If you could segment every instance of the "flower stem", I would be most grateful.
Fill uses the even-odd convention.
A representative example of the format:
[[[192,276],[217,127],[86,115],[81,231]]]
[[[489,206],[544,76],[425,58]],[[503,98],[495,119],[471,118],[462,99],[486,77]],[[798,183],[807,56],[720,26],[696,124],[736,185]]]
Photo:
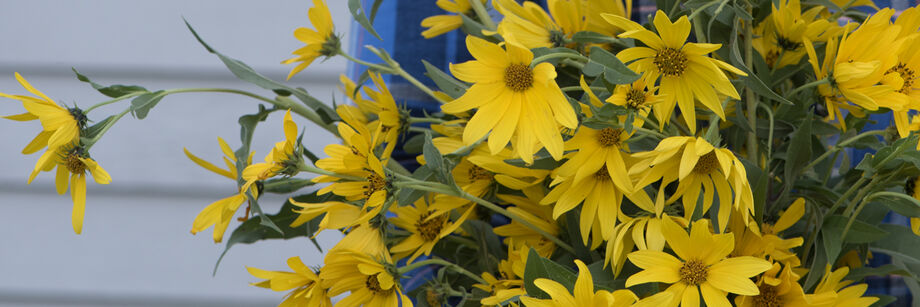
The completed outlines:
[[[454,271],[462,274],[467,276],[481,284],[489,284],[479,276],[463,268],[456,264],[447,261],[442,259],[432,258],[413,263],[402,267],[398,268],[398,273],[403,274],[424,266],[431,265],[438,265],[443,266]]]
[[[798,93],[798,92],[824,84],[829,83],[829,79],[828,78],[825,78],[805,84],[797,88],[788,94],[787,97],[791,97]]]
[[[92,110],[96,109],[96,108],[111,104],[117,102],[130,98],[144,94],[149,93],[148,91],[141,91],[139,92],[135,92],[131,93],[106,101],[98,103],[90,107],[85,110],[83,110],[83,113],[88,113]]]
[[[395,71],[390,67],[379,64],[367,62],[354,57],[344,52],[339,52],[338,54],[355,63],[366,66],[385,73],[395,73]]]
[[[552,53],[537,57],[532,60],[530,66],[533,67],[540,63],[544,62],[551,59],[560,58],[573,59],[578,60],[581,62],[587,62],[588,58],[580,54],[574,53],[568,53],[561,52],[557,53]]]
[[[409,123],[443,123],[446,121],[444,120],[439,118],[421,117],[409,117],[408,120]]]
[[[87,152],[112,126],[126,114],[131,111],[130,106],[118,114],[111,120],[110,119],[97,134],[91,139],[85,142],[84,143],[84,148]]]
[[[469,0],[470,3],[474,11],[479,18],[483,25],[489,30],[493,31],[497,29],[495,22],[494,22],[481,1],[477,0]]]

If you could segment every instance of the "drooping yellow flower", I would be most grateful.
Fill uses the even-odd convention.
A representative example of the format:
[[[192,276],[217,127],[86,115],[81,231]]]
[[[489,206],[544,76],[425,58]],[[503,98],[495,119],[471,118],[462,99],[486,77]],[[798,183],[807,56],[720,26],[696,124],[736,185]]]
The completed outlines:
[[[391,248],[395,257],[400,258],[410,256],[406,264],[412,263],[419,255],[429,255],[439,240],[453,233],[467,218],[473,211],[474,207],[470,207],[458,218],[452,222],[447,215],[440,215],[432,217],[436,212],[430,209],[428,202],[437,200],[431,194],[416,201],[414,205],[400,206],[392,210],[397,216],[389,219],[392,224],[410,232],[410,235]]]
[[[258,278],[267,279],[260,282],[250,284],[252,285],[277,291],[283,291],[294,290],[285,295],[285,300],[278,306],[283,307],[308,306],[325,307],[332,307],[331,299],[326,290],[320,286],[320,278],[315,272],[304,264],[300,258],[295,256],[288,259],[287,264],[294,272],[276,271],[269,271],[251,267],[247,267],[247,271],[252,275]]]
[[[625,196],[634,203],[649,210],[653,207],[652,201],[643,190],[635,190],[628,174],[623,150],[629,150],[625,142],[630,137],[623,129],[609,127],[598,130],[587,127],[581,127],[572,138],[565,143],[565,150],[578,150],[568,155],[570,159],[554,171],[555,178],[551,184],[553,188],[541,202],[541,204],[556,203],[553,210],[553,218],[558,219],[562,214],[571,210],[584,200],[580,218],[580,227],[583,241],[586,245],[593,225],[598,224],[602,234],[595,234],[595,238],[606,237],[613,231],[623,196]],[[594,242],[599,245],[600,240]]]
[[[360,181],[341,181],[340,178],[332,176],[320,176],[313,179],[314,182],[332,182],[332,184],[319,190],[318,194],[322,195],[331,192],[336,195],[343,196],[349,201],[366,200],[364,208],[370,207],[375,208],[381,205],[385,202],[389,195],[390,183],[384,171],[380,160],[372,154],[367,157],[367,168],[358,170],[353,172],[342,172],[340,173],[364,179]]]
[[[824,99],[829,113],[827,121],[838,119],[838,124],[841,129],[845,129],[844,116],[840,109],[845,109],[857,116],[864,116],[863,110],[873,111],[881,107],[893,109],[903,109],[908,102],[907,96],[896,91],[904,86],[901,78],[887,72],[898,64],[897,52],[904,40],[898,38],[901,26],[889,24],[894,11],[890,9],[884,9],[871,16],[854,31],[843,36],[839,41],[835,38],[828,39],[823,63],[819,64],[817,54],[811,41],[807,38],[803,38],[804,44],[809,60],[817,78],[829,80],[827,84],[818,85],[818,92]],[[849,105],[848,101],[854,105]]]
[[[321,215],[325,214],[320,222],[316,235],[327,229],[341,229],[357,225],[368,221],[380,211],[378,210],[373,210],[369,212],[362,212],[361,208],[355,205],[337,201],[331,201],[319,203],[304,203],[289,199],[292,204],[302,209],[295,209],[294,212],[299,214],[297,218],[289,225],[292,227],[297,227],[306,223]]]
[[[662,179],[658,197],[664,197],[664,188],[671,182],[678,181],[678,188],[667,201],[667,205],[682,197],[685,216],[688,220],[695,210],[699,194],[703,193],[703,212],[708,211],[714,200],[714,196],[718,195],[720,205],[718,214],[719,230],[724,230],[728,223],[732,207],[742,215],[744,221],[748,221],[754,212],[753,194],[743,165],[729,149],[717,148],[702,138],[690,137],[670,137],[661,141],[653,151],[636,153],[632,156],[643,159],[635,163],[630,169],[630,174],[639,175],[638,187],[643,187]],[[656,212],[660,212],[661,208],[656,208]]]
[[[824,276],[821,281],[816,287],[814,291],[814,297],[823,299],[832,298],[833,303],[825,305],[826,306],[868,307],[880,299],[876,297],[863,296],[868,288],[868,284],[853,284],[853,281],[847,280],[843,280],[849,272],[849,268],[842,267],[832,272],[830,264],[825,267]]]
[[[772,268],[766,271],[761,277],[758,282],[759,295],[753,296],[736,296],[735,301],[736,306],[743,307],[777,306],[796,307],[823,306],[829,301],[825,298],[809,295],[806,296],[801,286],[797,281],[802,277],[795,273],[790,266],[781,267],[780,263],[774,263]]]
[[[340,51],[340,39],[334,32],[334,26],[330,11],[324,0],[313,0],[313,7],[309,9],[308,14],[310,20],[315,30],[302,27],[298,28],[294,31],[294,37],[307,45],[292,52],[296,57],[282,61],[282,64],[289,64],[297,62],[301,62],[291,71],[287,77],[288,80],[294,75],[306,68],[317,58],[321,56],[329,57],[334,56]]]
[[[351,293],[340,300],[336,305],[349,306],[384,307],[398,306],[411,307],[413,305],[409,297],[404,294],[399,283],[399,277],[388,268],[393,265],[388,252],[384,252],[380,257],[350,250],[344,249],[342,250],[331,250],[325,258],[325,265],[320,271],[320,285],[328,290],[329,297],[334,297],[347,292]]]
[[[265,162],[248,165],[242,172],[242,177],[245,183],[241,189],[243,191],[247,190],[255,181],[268,179],[278,175],[283,175],[292,176],[298,172],[297,164],[301,162],[303,158],[299,156],[300,149],[300,145],[297,138],[297,126],[291,116],[289,109],[284,115],[283,126],[285,137],[285,141],[277,142],[272,150],[265,158]]]
[[[671,301],[672,293],[662,292],[636,303],[638,298],[631,290],[618,290],[611,292],[604,290],[595,291],[593,277],[585,264],[580,260],[575,259],[575,263],[578,268],[578,275],[572,293],[558,282],[544,278],[538,278],[533,282],[537,287],[550,295],[551,299],[538,299],[527,296],[521,296],[521,300],[526,306],[539,307],[567,307],[571,306],[612,307],[643,306],[649,307],[660,306]]]
[[[371,78],[375,85],[377,90],[366,87],[362,88],[370,99],[362,101],[372,104],[364,109],[374,110],[372,114],[376,116],[376,120],[370,122],[369,127],[374,133],[375,146],[385,142],[386,146],[381,156],[384,157],[389,157],[394,149],[400,135],[404,133],[408,128],[408,123],[406,119],[409,115],[400,109],[396,104],[393,96],[384,82],[380,74],[376,73],[371,73]],[[355,100],[360,104],[362,100]]]
[[[721,48],[721,44],[686,43],[692,26],[687,17],[682,15],[674,24],[663,11],[659,10],[653,20],[658,35],[621,16],[607,14],[603,15],[606,20],[615,26],[625,30],[619,37],[636,39],[648,46],[629,48],[618,53],[617,57],[635,71],[644,74],[647,81],[653,83],[660,78],[659,93],[663,95],[665,100],[663,104],[654,108],[655,115],[661,123],[669,122],[675,104],[679,107],[690,131],[696,133],[696,120],[695,101],[699,101],[702,105],[711,110],[724,121],[725,117],[719,94],[736,99],[741,98],[722,69],[738,75],[747,76],[744,72],[724,62],[706,55]]]
[[[39,159],[28,181],[30,183],[40,171],[50,171],[57,166],[55,184],[58,195],[66,192],[69,184],[71,197],[74,204],[72,212],[72,222],[75,233],[80,234],[82,230],[86,201],[86,172],[89,171],[97,184],[109,184],[112,178],[96,161],[92,159],[83,147],[66,145],[53,150],[48,148]]]
[[[83,112],[77,107],[68,109],[60,106],[45,94],[35,88],[17,72],[14,74],[17,81],[28,91],[38,97],[0,93],[0,97],[4,97],[21,101],[27,113],[3,117],[11,120],[22,121],[40,120],[43,130],[22,150],[22,154],[32,154],[44,148],[48,148],[53,151],[62,146],[69,145],[79,141],[80,130],[85,127],[87,119]]]
[[[553,236],[557,236],[560,230],[552,216],[552,208],[548,206],[543,206],[538,203],[543,196],[541,190],[540,194],[525,197],[513,195],[501,194],[496,195],[499,199],[513,205],[505,208],[510,212],[518,216]],[[555,243],[536,231],[513,220],[508,224],[498,226],[494,228],[495,234],[502,237],[505,244],[510,246],[514,244],[513,249],[520,249],[526,246],[532,247],[540,256],[549,258],[556,249]]]
[[[459,15],[473,15],[473,12],[470,0],[437,0],[435,4],[443,10],[455,14],[438,15],[427,17],[421,21],[421,26],[428,28],[421,33],[424,38],[429,39],[457,29],[463,25],[463,18]],[[475,0],[484,4],[487,0]]]
[[[682,307],[698,307],[700,293],[708,306],[730,306],[726,292],[742,295],[759,295],[758,287],[749,278],[772,268],[771,263],[765,260],[747,256],[727,258],[734,246],[732,233],[712,235],[708,220],[699,220],[693,223],[689,236],[683,228],[668,218],[662,218],[662,231],[670,247],[680,259],[661,251],[641,250],[628,254],[629,261],[644,270],[630,276],[626,282],[626,287],[651,282],[673,284],[664,291],[673,294],[672,307],[679,300]]]
[[[563,142],[558,126],[575,129],[577,125],[575,113],[555,81],[556,73],[551,63],[541,63],[531,68],[533,57],[531,51],[515,43],[506,43],[504,49],[497,45],[469,35],[466,40],[467,47],[476,60],[451,65],[451,71],[458,79],[474,83],[462,97],[441,106],[443,111],[449,113],[459,113],[478,108],[464,129],[463,142],[469,145],[488,135],[488,143],[491,153],[497,153],[511,142],[517,155],[527,163],[533,163],[534,152],[544,147],[557,160],[562,158]]]
[[[587,24],[585,30],[613,36],[619,34],[621,30],[607,22],[602,16],[604,14],[610,14],[622,16],[628,18],[632,15],[632,0],[618,0],[614,1],[600,0],[582,0],[586,3],[585,12],[585,17]]]
[[[753,46],[764,58],[768,66],[778,69],[786,66],[798,64],[806,53],[803,42],[804,37],[813,42],[825,41],[832,36],[840,35],[842,28],[819,15],[825,8],[821,6],[816,6],[802,13],[800,0],[783,0],[772,5],[772,14],[754,30],[760,35],[752,41]]]
[[[534,2],[524,2],[520,4],[512,0],[498,0],[493,2],[496,8],[504,17],[498,25],[498,33],[505,37],[513,36],[519,42],[528,49],[543,47],[551,48],[565,46],[567,38],[577,32],[585,30],[587,26],[585,1],[579,0],[548,0],[547,5],[549,14]]]
[[[512,248],[517,244],[508,244],[508,249],[507,258],[500,261],[497,270],[499,275],[495,276],[488,272],[483,272],[481,276],[488,284],[473,284],[474,287],[489,293],[489,296],[484,298],[480,301],[482,305],[489,306],[498,305],[516,296],[525,295],[523,278],[530,247],[525,245],[520,248]]]
[[[224,234],[239,207],[248,200],[244,190],[229,197],[213,202],[206,207],[198,214],[193,222],[191,233],[196,234],[214,225],[213,238],[215,243],[221,242]],[[184,152],[188,158],[198,165],[212,172],[232,180],[236,185],[238,173],[236,156],[229,146],[222,138],[218,138],[219,144],[224,155],[223,160],[227,168],[226,170],[215,165],[194,155],[184,148]],[[249,191],[253,197],[258,198],[259,192],[255,186],[250,186]],[[250,152],[246,165],[250,165],[255,151]]]
[[[632,218],[621,216],[622,222],[616,226],[610,236],[605,238],[607,241],[605,262],[605,266],[609,265],[612,266],[615,276],[618,276],[623,267],[628,255],[635,248],[642,250],[663,251],[666,242],[662,232],[661,223],[661,219],[653,216],[643,216]],[[683,224],[687,224],[681,217],[667,217],[668,218],[678,220]]]
[[[631,124],[635,127],[641,127],[651,110],[665,100],[664,96],[656,94],[657,87],[647,84],[644,78],[639,78],[638,80],[630,84],[617,85],[613,94],[605,101],[616,105],[626,107],[628,111],[635,112],[635,121]],[[620,120],[626,120],[625,116]]]

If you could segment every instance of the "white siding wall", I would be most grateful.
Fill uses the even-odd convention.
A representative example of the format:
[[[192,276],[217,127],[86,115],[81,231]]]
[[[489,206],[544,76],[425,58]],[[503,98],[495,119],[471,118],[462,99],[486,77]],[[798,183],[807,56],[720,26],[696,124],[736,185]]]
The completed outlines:
[[[210,230],[195,236],[188,234],[194,217],[206,204],[234,193],[234,184],[194,165],[182,154],[183,147],[213,162],[221,159],[216,137],[223,137],[234,147],[239,145],[237,117],[257,110],[253,100],[228,94],[182,94],[165,98],[142,122],[126,116],[93,149],[92,154],[114,178],[108,187],[89,183],[88,201],[83,235],[73,235],[70,219],[71,199],[54,193],[53,173],[43,173],[29,186],[25,182],[39,154],[27,156],[18,153],[40,129],[38,122],[0,121],[0,306],[44,305],[49,306],[269,306],[279,303],[283,294],[247,285],[255,279],[247,274],[244,266],[281,270],[289,256],[301,256],[308,265],[320,265],[323,257],[306,239],[237,246],[228,254],[214,278],[210,272],[224,245],[212,244]],[[197,43],[182,22],[183,15],[214,48],[247,63],[272,78],[282,81],[291,67],[277,64],[302,45],[291,34],[296,27],[308,26],[307,11],[311,1],[225,1],[119,1],[113,0],[67,1],[0,1],[0,91],[12,94],[26,94],[13,77],[14,70],[23,74],[32,84],[56,100],[85,107],[107,99],[73,77],[69,67],[75,67],[101,84],[138,84],[154,90],[182,87],[225,87],[247,89],[271,97],[271,93],[239,81]],[[344,71],[345,63],[338,58],[314,66],[289,81],[327,102],[336,90],[337,75]],[[261,159],[275,141],[282,139],[280,111],[256,130],[256,159]],[[336,140],[300,119],[300,127],[306,127],[308,147],[320,153],[323,145]],[[343,1],[328,1],[340,33],[348,33],[349,17]],[[0,116],[22,113],[22,106],[14,101],[0,100]],[[100,109],[89,116],[97,121],[122,109],[123,104]],[[283,198],[274,196],[261,202],[268,212],[276,212]],[[331,233],[319,237],[323,247],[331,247],[339,236]]]

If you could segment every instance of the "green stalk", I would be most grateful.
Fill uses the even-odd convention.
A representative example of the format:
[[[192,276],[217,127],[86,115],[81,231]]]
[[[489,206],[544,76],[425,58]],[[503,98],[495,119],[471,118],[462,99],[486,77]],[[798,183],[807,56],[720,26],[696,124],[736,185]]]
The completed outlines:
[[[128,94],[106,101],[98,103],[90,107],[83,111],[84,114],[88,113],[93,110],[97,108],[130,98],[148,93],[150,92],[146,91],[142,91],[140,92],[136,92]]]
[[[431,265],[438,265],[443,266],[454,271],[462,274],[467,276],[481,284],[489,284],[479,276],[463,268],[456,264],[444,260],[442,259],[432,258],[420,261],[398,268],[398,273],[403,274],[424,266]]]

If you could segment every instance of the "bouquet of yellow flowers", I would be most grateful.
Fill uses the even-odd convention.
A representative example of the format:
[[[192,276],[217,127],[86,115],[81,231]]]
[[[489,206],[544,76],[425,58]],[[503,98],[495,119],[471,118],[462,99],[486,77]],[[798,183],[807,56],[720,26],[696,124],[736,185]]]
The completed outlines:
[[[4,117],[16,121],[40,120],[43,129],[22,152],[29,155],[44,150],[28,180],[56,168],[56,192],[72,195],[74,232],[82,232],[88,172],[99,185],[113,180],[91,155],[92,146],[128,113],[141,120],[166,96],[190,92],[221,92],[249,96],[259,103],[259,112],[240,117],[241,140],[236,150],[220,138],[224,168],[185,151],[195,164],[235,182],[238,192],[204,207],[191,226],[192,235],[212,228],[214,243],[220,243],[235,216],[243,215],[225,247],[272,239],[313,238],[325,229],[345,234],[326,254],[322,267],[310,268],[297,255],[286,260],[291,272],[248,268],[258,286],[285,293],[281,306],[750,306],[867,306],[891,303],[894,297],[866,295],[865,277],[898,274],[920,297],[920,145],[918,141],[920,101],[920,47],[920,7],[897,13],[864,0],[713,0],[659,0],[646,25],[631,20],[631,0],[548,0],[546,7],[509,0],[437,0],[446,14],[425,18],[421,35],[428,38],[462,30],[471,61],[451,64],[446,72],[424,61],[431,87],[406,71],[385,49],[367,47],[380,61],[366,61],[345,53],[324,0],[314,0],[308,14],[313,28],[297,28],[293,35],[305,45],[281,63],[294,65],[288,79],[320,58],[345,57],[364,70],[357,80],[341,77],[343,104],[329,105],[299,88],[266,78],[242,62],[214,50],[189,26],[196,39],[237,77],[267,90],[264,94],[222,88],[153,90],[133,85],[102,85],[75,71],[78,79],[111,98],[83,110],[59,104],[15,74],[29,95],[0,94],[21,102],[26,113]],[[415,116],[388,87],[383,75],[400,76],[440,104],[439,112]],[[273,112],[283,112],[283,131],[260,163],[250,147],[254,128]],[[363,8],[360,0],[347,1],[356,23],[374,37],[373,19],[381,0]],[[303,137],[327,132],[342,139],[317,155],[303,147]],[[278,213],[262,211],[258,198],[268,192],[290,196]],[[89,117],[99,106],[128,102],[119,114]],[[408,167],[391,158],[395,150],[415,155],[420,166]],[[881,223],[891,211],[910,218],[911,227]],[[892,265],[865,267],[874,254],[890,255]],[[425,284],[410,287],[405,280],[425,275]],[[889,114],[890,123],[877,123],[874,114]]]

